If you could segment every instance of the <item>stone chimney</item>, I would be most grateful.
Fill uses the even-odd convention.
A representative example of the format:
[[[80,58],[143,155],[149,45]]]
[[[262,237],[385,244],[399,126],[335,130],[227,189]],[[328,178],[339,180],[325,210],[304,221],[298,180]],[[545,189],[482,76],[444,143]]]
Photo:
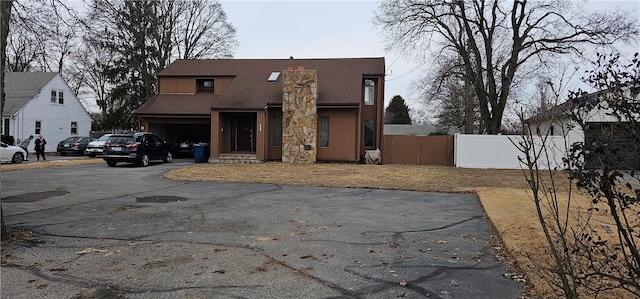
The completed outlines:
[[[283,100],[282,107],[283,111],[282,124],[282,161],[290,163],[315,163],[317,155],[317,110],[316,106],[317,96],[317,74],[315,70],[304,70],[304,67],[298,65],[297,70],[288,69],[282,72],[283,78]]]

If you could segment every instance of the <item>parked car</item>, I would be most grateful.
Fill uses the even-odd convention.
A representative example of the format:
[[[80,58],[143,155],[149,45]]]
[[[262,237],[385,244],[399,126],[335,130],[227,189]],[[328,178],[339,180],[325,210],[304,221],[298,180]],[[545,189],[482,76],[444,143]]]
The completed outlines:
[[[160,160],[167,163],[171,162],[173,157],[171,151],[171,145],[154,134],[147,132],[137,132],[139,133],[119,134],[112,134],[104,144],[102,158],[106,161],[107,165],[113,167],[119,162],[135,163],[142,166],[148,166],[149,162],[153,160]]]
[[[87,146],[86,151],[89,156],[90,157],[94,157],[103,153],[103,148],[105,143],[112,134],[104,134],[99,138],[90,142]]]
[[[172,151],[176,157],[180,156],[181,157],[189,157],[189,156],[193,157],[194,153],[194,145],[200,143],[208,143],[205,138],[199,137],[189,137],[187,138],[181,138],[173,145],[173,149]]]
[[[68,154],[85,155],[88,143],[93,140],[91,137],[83,136],[73,136],[65,139],[59,142],[57,146],[57,151],[61,156],[65,156]]]
[[[27,155],[27,153],[21,148],[17,146],[12,146],[2,142],[0,145],[0,161],[3,163],[22,163]]]

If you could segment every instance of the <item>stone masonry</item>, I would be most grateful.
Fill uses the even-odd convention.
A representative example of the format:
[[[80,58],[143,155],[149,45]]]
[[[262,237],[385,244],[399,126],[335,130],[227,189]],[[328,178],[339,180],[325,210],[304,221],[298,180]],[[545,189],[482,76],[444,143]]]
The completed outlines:
[[[305,164],[316,162],[317,150],[317,111],[316,106],[317,94],[317,73],[313,70],[304,70],[301,66],[296,70],[286,70],[282,72],[283,78],[283,102],[282,107],[283,111],[282,124],[282,162]]]

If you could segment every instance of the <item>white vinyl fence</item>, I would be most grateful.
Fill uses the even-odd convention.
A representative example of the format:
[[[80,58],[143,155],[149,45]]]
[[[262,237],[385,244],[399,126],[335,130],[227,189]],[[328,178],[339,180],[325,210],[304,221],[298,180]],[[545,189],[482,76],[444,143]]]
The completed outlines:
[[[525,158],[525,154],[520,150],[523,137],[518,135],[478,135],[456,134],[454,140],[454,163],[456,167],[469,168],[519,169],[527,167],[519,161],[519,157]],[[550,163],[544,154],[540,155],[538,163],[538,167],[542,169],[555,168],[563,169],[562,159],[566,154],[565,138],[562,136],[552,136],[544,137],[533,136],[534,147],[536,152],[543,150],[542,146],[545,144]]]

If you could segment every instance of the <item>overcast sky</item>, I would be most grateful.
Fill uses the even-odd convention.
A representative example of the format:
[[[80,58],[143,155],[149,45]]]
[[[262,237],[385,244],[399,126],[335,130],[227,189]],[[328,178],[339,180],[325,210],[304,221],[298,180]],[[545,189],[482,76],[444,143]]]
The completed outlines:
[[[237,36],[240,44],[235,53],[234,58],[272,58],[285,59],[291,56],[295,58],[340,58],[385,57],[386,64],[385,101],[388,102],[396,93],[406,99],[408,92],[407,86],[419,74],[415,65],[408,63],[396,54],[384,52],[384,41],[379,31],[372,23],[373,14],[377,7],[377,1],[259,1],[223,0],[222,4],[229,21],[237,28]]]
[[[303,0],[267,1],[263,0],[221,0],[229,21],[236,27],[239,44],[234,57],[246,59],[277,58],[339,58],[374,57],[385,57],[386,65],[385,104],[395,95],[401,95],[411,107],[418,107],[417,94],[411,92],[412,82],[418,80],[430,66],[384,50],[385,43],[379,28],[373,25],[372,20],[377,7],[377,1],[355,0],[349,1]],[[640,19],[640,0],[602,0],[589,1],[589,5],[601,9],[617,7],[634,14]]]

